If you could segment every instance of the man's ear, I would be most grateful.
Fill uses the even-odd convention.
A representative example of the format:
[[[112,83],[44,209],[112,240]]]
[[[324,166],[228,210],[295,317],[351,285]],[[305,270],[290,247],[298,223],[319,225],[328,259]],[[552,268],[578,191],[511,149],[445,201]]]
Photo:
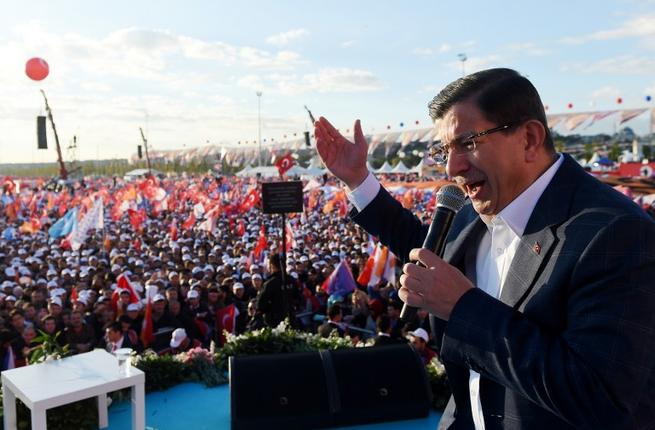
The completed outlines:
[[[545,143],[546,131],[542,123],[536,120],[530,120],[523,124],[524,130],[524,138],[525,162],[533,162],[537,160],[541,152],[545,150]]]

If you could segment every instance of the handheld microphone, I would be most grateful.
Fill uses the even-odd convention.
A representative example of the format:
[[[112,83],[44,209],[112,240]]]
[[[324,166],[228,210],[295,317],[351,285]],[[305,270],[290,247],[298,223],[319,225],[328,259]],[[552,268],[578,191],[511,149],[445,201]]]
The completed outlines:
[[[446,239],[453,220],[456,213],[463,207],[466,197],[465,193],[456,185],[448,185],[441,188],[437,193],[436,197],[437,207],[422,247],[430,250],[442,258],[445,245]],[[418,308],[404,304],[401,312],[400,317],[403,322],[407,322],[415,317]],[[424,267],[422,263],[417,263]]]

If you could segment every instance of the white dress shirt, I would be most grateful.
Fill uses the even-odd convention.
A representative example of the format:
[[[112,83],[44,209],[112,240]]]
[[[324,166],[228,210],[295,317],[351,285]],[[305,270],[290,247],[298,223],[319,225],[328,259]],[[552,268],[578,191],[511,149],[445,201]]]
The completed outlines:
[[[529,219],[539,199],[561,165],[564,157],[560,154],[556,162],[523,192],[517,197],[489,222],[485,222],[487,229],[477,249],[475,270],[477,275],[476,280],[476,286],[495,298],[499,298],[511,263],[518,248],[522,236]],[[363,210],[377,195],[380,185],[375,177],[370,173],[368,177],[355,189],[346,193],[349,199],[359,212]],[[472,415],[476,430],[484,430],[485,427],[479,392],[480,374],[471,370],[469,382],[470,398],[472,409]]]

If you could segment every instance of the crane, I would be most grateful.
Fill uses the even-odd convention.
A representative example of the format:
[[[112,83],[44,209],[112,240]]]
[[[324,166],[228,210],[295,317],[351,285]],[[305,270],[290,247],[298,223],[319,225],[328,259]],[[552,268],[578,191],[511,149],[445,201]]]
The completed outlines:
[[[140,126],[139,128],[140,132],[143,142],[145,150],[147,164],[148,170],[149,175],[151,175],[151,165],[149,157],[148,146],[147,140],[144,133],[142,128]]]

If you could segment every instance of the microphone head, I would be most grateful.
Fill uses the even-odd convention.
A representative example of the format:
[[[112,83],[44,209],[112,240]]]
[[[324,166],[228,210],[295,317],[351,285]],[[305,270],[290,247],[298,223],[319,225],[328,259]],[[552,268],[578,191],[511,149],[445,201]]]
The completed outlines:
[[[458,212],[463,206],[465,202],[466,197],[465,193],[461,189],[461,188],[455,185],[447,185],[442,187],[441,187],[436,196],[437,207],[444,207],[453,211],[454,212]]]

